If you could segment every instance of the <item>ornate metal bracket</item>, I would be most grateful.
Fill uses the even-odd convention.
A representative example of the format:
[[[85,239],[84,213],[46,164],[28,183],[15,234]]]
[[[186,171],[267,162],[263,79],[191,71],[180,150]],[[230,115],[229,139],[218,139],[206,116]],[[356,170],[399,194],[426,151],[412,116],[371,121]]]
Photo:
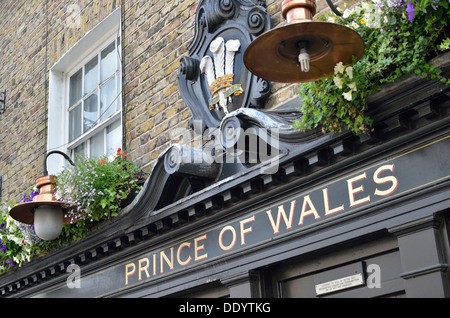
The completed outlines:
[[[265,8],[265,1],[256,1],[240,0],[202,0],[198,7],[196,18],[195,36],[188,50],[189,55],[181,58],[178,74],[178,82],[181,95],[184,101],[190,110],[194,121],[201,120],[203,129],[219,127],[221,120],[229,113],[239,108],[262,107],[270,92],[270,83],[259,78],[247,70],[243,62],[243,54],[252,41],[261,34],[270,29],[270,16]]]
[[[218,176],[221,166],[215,162],[212,156],[202,149],[199,149],[184,145],[174,144],[170,148],[164,157],[164,166],[167,173],[171,175],[174,174],[181,174],[193,177],[212,179],[214,179]]]

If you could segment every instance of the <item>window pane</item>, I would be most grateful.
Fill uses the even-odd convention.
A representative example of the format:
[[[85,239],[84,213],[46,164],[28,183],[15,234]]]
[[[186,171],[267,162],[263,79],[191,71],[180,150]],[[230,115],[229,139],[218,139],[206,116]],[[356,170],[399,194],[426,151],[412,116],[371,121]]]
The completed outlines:
[[[101,102],[100,106],[101,120],[103,121],[116,111],[116,100],[115,82],[114,80],[110,80],[106,85],[101,88]]]
[[[73,155],[80,154],[86,157],[96,157],[105,155],[116,154],[118,148],[122,147],[122,122],[120,116],[111,117],[122,109],[121,85],[121,47],[120,36],[113,41],[109,42],[109,45],[89,60],[84,60],[81,68],[70,77],[68,97],[70,103],[69,108],[69,143],[82,138],[84,142],[71,149]],[[110,121],[105,125],[99,124],[109,119]]]
[[[74,149],[74,154],[75,164],[77,161],[77,159],[85,158],[86,156],[86,143],[82,143]]]
[[[122,64],[122,60],[121,62],[122,57],[121,44],[120,37],[118,37],[117,40],[117,54],[118,64],[116,64],[120,67]]]
[[[69,98],[69,107],[74,105],[75,104],[81,99],[82,87],[82,71],[80,68],[80,70],[70,77]]]
[[[86,94],[90,92],[97,87],[98,83],[98,55],[95,57],[85,65],[85,69],[84,90],[84,94]]]
[[[101,83],[115,73],[116,69],[116,65],[117,53],[115,49],[115,42],[113,42],[105,49],[101,52]]]
[[[107,149],[106,147],[107,154],[108,156],[112,154],[116,154],[117,153],[117,149],[122,147],[122,141],[121,120],[119,119],[107,127],[107,135],[106,139],[107,145],[106,143]]]
[[[90,157],[100,157],[104,155],[104,130],[101,130],[101,131],[92,137],[90,139]]]
[[[97,124],[98,116],[98,94],[99,93],[95,92],[86,99],[84,103],[83,124],[83,131],[86,132],[91,128]]]
[[[117,96],[116,103],[117,107],[116,108],[117,111],[121,110],[122,106],[122,95],[121,78],[121,74],[120,71],[117,77],[117,85],[116,98]]]
[[[79,104],[69,112],[69,141],[73,140],[81,135],[81,104]]]

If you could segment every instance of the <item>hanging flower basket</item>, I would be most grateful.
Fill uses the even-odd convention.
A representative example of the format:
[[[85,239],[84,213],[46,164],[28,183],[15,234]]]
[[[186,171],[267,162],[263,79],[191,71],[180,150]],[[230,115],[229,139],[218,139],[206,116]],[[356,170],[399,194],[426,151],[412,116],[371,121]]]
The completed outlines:
[[[365,50],[364,55],[358,62],[351,65],[345,65],[341,62],[337,63],[333,74],[316,82],[302,84],[299,89],[299,94],[303,102],[300,108],[303,116],[294,123],[294,128],[301,130],[314,129],[321,126],[323,132],[338,133],[345,128],[357,134],[367,133],[371,128],[373,120],[366,115],[367,101],[371,95],[380,90],[383,84],[390,83],[407,74],[415,74],[422,77],[440,81],[446,85],[450,85],[450,80],[442,76],[441,70],[429,64],[429,59],[449,49],[450,43],[449,33],[450,13],[450,5],[448,0],[374,0],[345,10],[342,17],[329,15],[328,20],[351,27],[359,33],[365,42]]]
[[[9,216],[9,212],[13,205],[0,204],[0,273],[19,267],[28,262],[37,255],[44,255],[65,245],[70,244],[86,236],[89,230],[96,227],[99,222],[119,215],[122,209],[131,203],[138,193],[145,181],[145,174],[132,162],[127,160],[128,155],[119,148],[114,156],[99,158],[79,158],[74,167],[70,167],[62,171],[57,177],[57,185],[56,198],[70,205],[77,205],[78,209],[69,214],[73,224],[64,225],[62,233],[58,239],[51,241],[41,241],[35,233],[33,226],[17,222]],[[23,202],[29,202],[38,194],[37,189],[33,189],[29,194],[23,194]]]
[[[120,214],[122,208],[131,202],[133,197],[143,184],[144,174],[135,164],[127,160],[128,155],[119,148],[115,156],[111,157],[98,158],[78,159],[75,166],[63,171],[58,177],[56,196],[59,200],[66,202],[72,205],[77,205],[78,209],[70,212],[70,217],[74,223],[80,220],[92,222],[104,219],[114,217]]]

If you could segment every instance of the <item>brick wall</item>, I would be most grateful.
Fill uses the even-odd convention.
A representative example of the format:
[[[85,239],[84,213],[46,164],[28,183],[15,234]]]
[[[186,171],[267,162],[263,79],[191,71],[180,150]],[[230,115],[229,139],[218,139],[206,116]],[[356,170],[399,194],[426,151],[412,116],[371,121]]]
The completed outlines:
[[[69,49],[89,31],[122,4],[123,92],[124,147],[132,159],[149,173],[156,158],[171,142],[169,135],[170,130],[179,127],[187,127],[191,116],[179,93],[176,78],[181,56],[185,55],[194,35],[195,13],[200,0],[82,0],[59,1],[37,0],[3,0],[0,12],[0,91],[7,89],[7,104],[6,113],[0,116],[0,174],[3,178],[3,201],[18,201],[23,192],[29,190],[42,172],[43,158],[46,152],[47,128],[48,80],[49,69]],[[298,84],[272,83],[272,96],[267,100],[266,109],[272,109],[292,99],[297,99]],[[272,15],[272,27],[284,22],[280,12],[280,0],[267,0],[267,10]],[[323,12],[327,6],[325,0],[317,0],[318,11]]]
[[[45,99],[45,13],[45,0],[30,2],[9,0],[11,1],[2,1],[2,10],[0,10],[1,31],[0,42],[0,91],[7,90],[6,112],[0,116],[0,174],[3,180],[2,192],[4,200],[12,199],[20,191],[24,191],[24,184],[31,180],[35,179],[37,171],[42,165],[42,155],[46,138]]]
[[[167,148],[170,143],[168,131],[173,128],[188,127],[190,113],[181,98],[177,85],[176,78],[181,56],[185,55],[194,35],[196,9],[200,1],[196,0],[172,1],[125,1],[124,28],[124,75],[125,95],[124,102],[126,115],[125,122],[125,139],[127,149],[131,155],[146,171],[150,171],[155,160],[162,151]],[[290,84],[272,83],[272,93],[266,104],[266,109],[274,109],[289,100],[298,99],[298,85]],[[280,10],[281,0],[266,0],[267,10],[271,15],[272,27],[284,22]],[[318,11],[322,11],[327,6],[325,0],[318,0]]]
[[[0,91],[7,90],[6,112],[0,116],[0,176],[2,176],[2,202],[18,202],[25,191],[29,191],[43,172],[43,159],[46,153],[47,131],[48,71],[55,62],[88,31],[102,20],[120,4],[118,0],[85,1],[5,0],[1,2],[0,19]],[[69,18],[76,18],[75,22]]]
[[[157,0],[159,1],[125,1],[123,26],[124,30],[124,79],[125,143],[130,156],[140,164],[146,171],[150,171],[154,161],[170,142],[168,135],[168,130],[178,127],[187,127],[190,116],[190,112],[184,104],[179,93],[177,83],[177,73],[181,56],[185,54],[194,34],[194,19],[197,6],[199,2],[195,0],[173,1]]]

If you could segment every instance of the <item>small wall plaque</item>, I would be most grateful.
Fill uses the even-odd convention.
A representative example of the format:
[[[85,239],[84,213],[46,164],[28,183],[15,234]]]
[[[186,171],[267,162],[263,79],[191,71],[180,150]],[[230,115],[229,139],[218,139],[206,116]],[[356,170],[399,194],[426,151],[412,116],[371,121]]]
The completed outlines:
[[[364,285],[364,281],[362,273],[357,274],[353,275],[326,282],[319,284],[315,285],[316,295],[322,295],[333,292],[354,287],[357,286]]]

